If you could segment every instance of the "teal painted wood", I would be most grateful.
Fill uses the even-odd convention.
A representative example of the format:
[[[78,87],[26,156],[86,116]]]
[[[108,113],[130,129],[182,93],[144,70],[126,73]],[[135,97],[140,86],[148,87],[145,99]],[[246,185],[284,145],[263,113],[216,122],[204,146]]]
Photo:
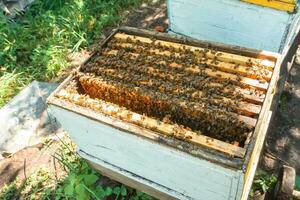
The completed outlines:
[[[188,36],[198,39],[224,43],[226,44],[235,45],[262,50],[277,52],[281,52],[285,46],[289,43],[295,34],[289,34],[298,24],[298,20],[294,20],[300,15],[290,14],[286,12],[242,2],[238,0],[191,0],[187,1],[183,0],[168,0],[167,2],[169,22],[170,23],[169,27],[171,32]]]
[[[284,54],[289,50],[295,39],[299,31],[300,27],[300,11],[298,14],[293,16],[292,21],[289,26],[288,29],[286,39],[287,40],[283,41],[282,48],[282,54]]]
[[[80,153],[83,157],[105,167],[145,184],[150,184],[153,188],[166,193],[179,199],[212,200],[229,200],[240,199],[243,185],[243,173],[240,171],[226,168],[222,166],[195,157],[183,152],[129,133],[120,130],[97,121],[53,105],[50,105],[51,112],[68,132],[77,145],[80,150],[86,153]]]

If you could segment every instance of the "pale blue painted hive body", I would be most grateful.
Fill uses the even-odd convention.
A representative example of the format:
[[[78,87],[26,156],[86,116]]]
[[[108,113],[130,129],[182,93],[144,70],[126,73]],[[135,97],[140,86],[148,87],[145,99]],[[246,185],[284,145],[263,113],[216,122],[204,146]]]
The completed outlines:
[[[181,0],[168,0],[168,15],[170,23],[169,28],[171,32],[188,36],[201,40],[205,40],[250,48],[275,52],[282,52],[285,46],[287,46],[294,37],[294,29],[298,23],[299,19],[299,14],[290,14],[286,12],[242,2],[238,0]]]
[[[293,40],[298,30],[297,24],[299,19],[298,15],[293,15],[272,9],[259,7],[234,0],[168,0],[168,8],[171,31],[203,40],[208,40],[212,42],[195,41],[185,37],[180,39],[180,43],[193,45],[204,47],[210,46],[217,49],[222,49],[240,55],[246,54],[251,57],[270,56],[275,59],[277,63],[274,67],[272,79],[269,86],[264,104],[250,142],[246,147],[247,155],[240,159],[224,155],[206,148],[199,147],[190,151],[184,151],[186,144],[180,144],[175,147],[161,141],[163,137],[152,139],[154,133],[142,127],[136,126],[87,108],[83,108],[56,98],[55,94],[60,92],[74,77],[69,77],[48,100],[50,109],[56,118],[69,133],[78,146],[79,154],[87,160],[97,165],[96,168],[108,176],[132,187],[137,188],[159,198],[167,196],[162,199],[210,200],[247,200],[263,143],[273,111],[273,98],[277,94],[276,87],[280,81],[279,75],[282,64],[282,55],[257,51],[213,43],[216,42],[277,52],[283,52]],[[158,33],[147,33],[147,37],[155,37],[164,40],[178,41],[179,37]],[[121,31],[140,35],[141,30],[134,30],[126,28]]]

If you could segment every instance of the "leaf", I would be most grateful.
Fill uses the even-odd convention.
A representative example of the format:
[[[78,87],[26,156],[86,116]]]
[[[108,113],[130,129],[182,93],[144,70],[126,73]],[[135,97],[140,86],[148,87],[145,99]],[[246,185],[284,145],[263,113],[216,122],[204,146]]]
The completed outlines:
[[[125,188],[122,184],[121,190],[121,194],[122,196],[126,196],[127,195],[127,191],[126,186]]]
[[[262,187],[262,189],[264,193],[267,192],[268,188],[267,185],[263,184]]]
[[[86,192],[84,193],[77,194],[76,199],[77,200],[90,200],[90,196],[89,193]]]
[[[102,186],[98,185],[95,190],[95,193],[97,197],[101,199],[105,197],[106,195],[105,191]]]
[[[99,179],[97,175],[91,174],[89,175],[85,175],[84,177],[84,181],[86,185],[87,186],[91,186]]]
[[[76,198],[78,200],[88,200],[90,199],[90,195],[86,189],[85,188],[83,184],[81,184],[83,183],[79,184],[75,187],[76,195],[77,193]]]
[[[121,190],[121,188],[117,186],[117,188],[116,186],[113,190],[113,194],[117,195],[120,194]]]
[[[84,192],[87,190],[83,187],[85,186],[81,183],[81,184],[76,185],[75,190],[77,194],[79,194]]]
[[[74,185],[76,181],[76,174],[72,173],[68,176],[68,180],[71,185],[74,186]]]
[[[85,162],[83,163],[82,164],[81,169],[81,173],[84,174],[88,174],[90,168],[88,164]]]
[[[64,194],[67,196],[73,196],[74,192],[74,188],[72,184],[67,184],[64,189]]]
[[[106,196],[108,196],[112,195],[113,191],[111,187],[107,187],[105,191]]]

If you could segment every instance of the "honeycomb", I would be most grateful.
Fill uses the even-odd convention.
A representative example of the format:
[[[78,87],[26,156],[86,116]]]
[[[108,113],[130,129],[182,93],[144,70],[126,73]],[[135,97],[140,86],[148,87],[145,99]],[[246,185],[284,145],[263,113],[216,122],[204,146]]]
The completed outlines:
[[[253,130],[261,109],[269,81],[272,75],[272,69],[260,59],[248,58],[242,62],[234,60],[229,60],[224,56],[225,52],[218,52],[209,48],[195,48],[190,46],[169,42],[160,41],[155,39],[135,36],[120,33],[115,36],[93,56],[91,60],[80,68],[76,78],[84,96],[102,102],[107,102],[141,115],[149,117],[168,124],[173,124],[201,135],[204,135],[230,143],[243,145],[248,136]],[[72,97],[67,99],[72,102]],[[69,93],[74,93],[74,89]]]

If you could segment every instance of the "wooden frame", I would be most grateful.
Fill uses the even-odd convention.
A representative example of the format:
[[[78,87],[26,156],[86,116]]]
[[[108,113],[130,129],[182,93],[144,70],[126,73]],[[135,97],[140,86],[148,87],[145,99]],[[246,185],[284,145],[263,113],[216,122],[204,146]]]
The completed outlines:
[[[297,1],[293,0],[241,0],[245,2],[254,4],[266,7],[274,8],[275,9],[284,11],[293,12],[295,11],[297,5]]]
[[[150,31],[126,27],[121,27],[110,35],[106,40],[102,42],[101,46],[105,45],[110,39],[113,36],[120,31],[139,36],[149,36],[158,38],[165,41],[181,43],[198,47],[209,47],[214,49],[244,56],[248,56],[260,58],[267,58],[276,61],[276,65],[274,69],[272,78],[268,88],[266,97],[253,134],[248,139],[249,142],[246,146],[246,151],[244,156],[236,156],[232,157],[232,153],[222,152],[213,145],[208,145],[213,148],[202,148],[198,146],[193,146],[191,152],[191,147],[184,145],[186,142],[174,138],[162,137],[158,134],[154,132],[138,126],[96,113],[89,109],[83,108],[57,98],[55,98],[55,94],[63,88],[72,80],[73,75],[66,79],[48,99],[48,104],[53,105],[89,118],[106,124],[130,133],[136,134],[143,137],[160,142],[160,143],[180,150],[181,151],[186,152],[200,159],[206,160],[229,169],[241,170],[245,173],[244,178],[244,197],[247,196],[253,179],[258,160],[258,158],[262,148],[264,139],[266,135],[272,113],[271,112],[272,101],[276,93],[276,85],[278,84],[280,71],[280,67],[282,63],[282,57],[278,54],[269,52],[261,51],[233,46],[225,45],[218,43],[210,43],[193,39],[180,37],[175,35],[170,35],[163,33],[154,33]],[[89,61],[94,56],[92,55],[85,63]],[[220,145],[224,147],[223,144]]]
[[[263,52],[263,53],[249,49],[244,48],[240,48],[236,49],[237,47],[232,46],[228,48],[228,45],[216,44],[211,45],[208,43],[202,43],[195,40],[189,39],[184,41],[185,45],[190,45],[202,47],[208,47],[212,48],[216,50],[224,51],[229,53],[236,54],[243,56],[247,56],[256,57],[260,59],[266,58],[275,61],[279,55],[274,53],[268,52]],[[199,142],[204,146],[208,147],[214,150],[220,151],[230,156],[238,157],[243,158],[247,151],[241,148],[231,145],[215,139],[211,140],[208,137],[200,135],[202,136],[197,136]],[[132,28],[124,27],[126,28],[121,28],[113,32],[101,45],[102,46],[106,44],[110,39],[120,31],[125,31],[126,33],[143,36],[149,36],[149,35],[153,36],[153,33],[151,31],[143,30]],[[172,38],[168,35],[161,33],[154,34],[159,38],[165,41],[170,42],[182,42],[182,38],[174,36]],[[71,78],[65,81],[65,85],[69,82]],[[224,59],[228,59],[226,55],[222,55]],[[150,137],[146,134],[141,134],[145,137]],[[84,63],[87,63],[93,56],[92,56]],[[157,135],[156,138],[160,138]],[[150,139],[154,139],[151,136]],[[56,101],[58,100],[53,100]],[[59,104],[61,103],[56,103]],[[118,127],[121,128],[123,127]]]

